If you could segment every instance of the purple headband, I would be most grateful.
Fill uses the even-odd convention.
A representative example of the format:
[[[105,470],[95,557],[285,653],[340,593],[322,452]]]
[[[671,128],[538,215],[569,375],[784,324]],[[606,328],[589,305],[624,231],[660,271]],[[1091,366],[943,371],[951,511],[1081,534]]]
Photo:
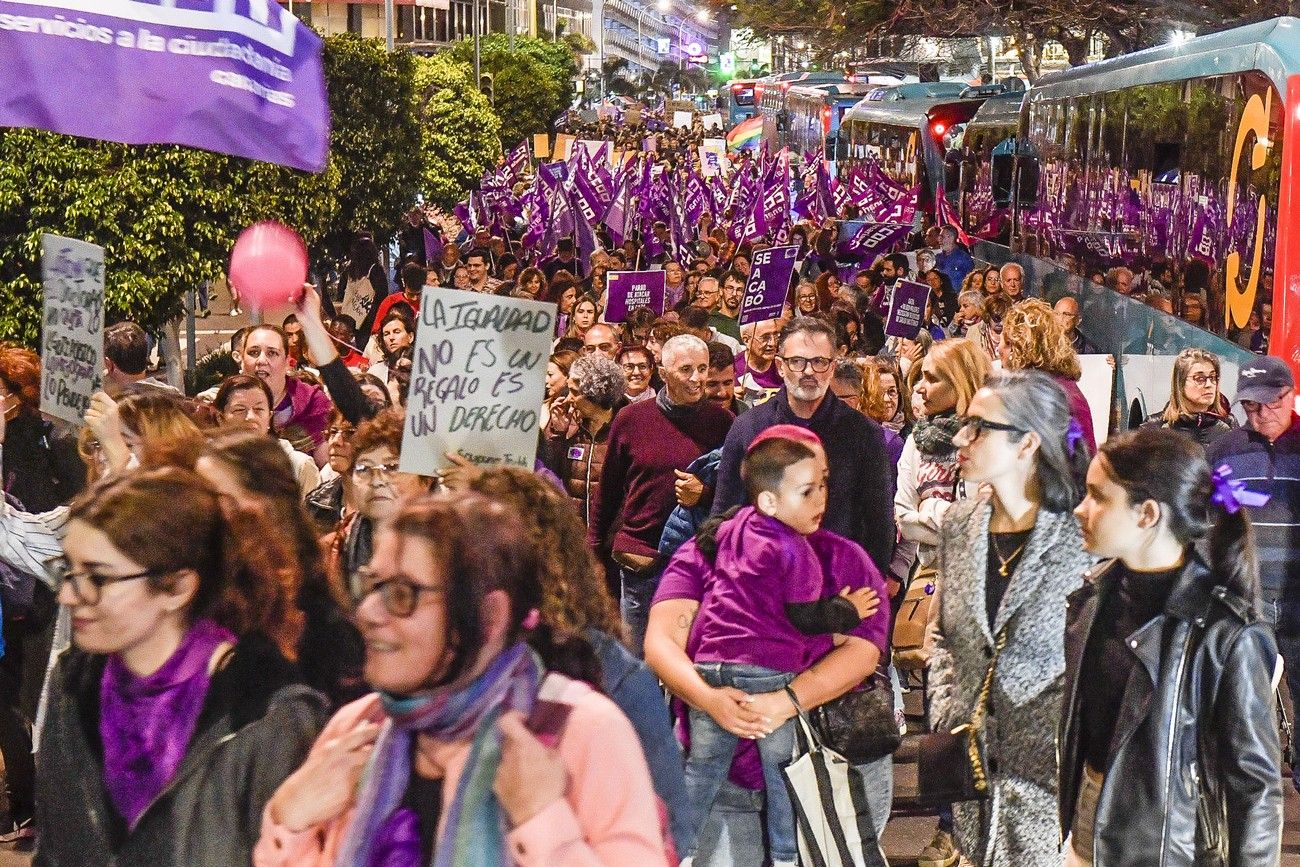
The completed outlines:
[[[1214,490],[1212,500],[1230,514],[1235,514],[1243,507],[1261,507],[1269,501],[1271,496],[1247,490],[1243,481],[1233,479],[1231,469],[1227,464],[1222,464],[1213,472],[1212,479]]]

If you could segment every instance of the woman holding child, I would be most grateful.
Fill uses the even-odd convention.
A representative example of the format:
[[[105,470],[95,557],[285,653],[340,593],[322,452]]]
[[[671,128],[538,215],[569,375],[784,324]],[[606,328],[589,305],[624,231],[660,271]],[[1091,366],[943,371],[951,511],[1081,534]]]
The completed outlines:
[[[820,528],[826,505],[826,456],[815,434],[790,424],[765,430],[749,447],[741,468],[749,504],[682,547],[665,570],[650,615],[645,658],[670,690],[688,705],[690,743],[686,779],[699,834],[729,779],[765,790],[770,861],[776,866],[795,863],[794,821],[779,766],[791,757],[796,704],[806,710],[841,696],[875,672],[887,644],[888,610],[877,611],[884,589],[882,578],[860,546]],[[866,786],[877,830],[882,829],[889,812],[890,790],[870,771]],[[692,846],[681,853],[696,858],[696,865],[727,863],[727,859]],[[764,859],[761,844],[736,846],[735,862]],[[887,779],[891,765],[885,758],[865,767],[881,766]],[[745,826],[749,837],[758,837],[752,820]]]
[[[939,597],[938,633],[929,668],[931,730],[945,732],[969,723],[978,728],[989,799],[954,804],[958,849],[974,863],[999,867],[1035,867],[1062,863],[1057,814],[1055,732],[1063,697],[1066,596],[1077,588],[1092,559],[1084,551],[1080,527],[1071,512],[1080,499],[1089,454],[1082,430],[1072,420],[1067,395],[1046,373],[1026,371],[994,375],[975,395],[953,440],[964,480],[972,487],[986,485],[990,495],[957,502],[948,508],[941,525],[937,564],[943,581]]]

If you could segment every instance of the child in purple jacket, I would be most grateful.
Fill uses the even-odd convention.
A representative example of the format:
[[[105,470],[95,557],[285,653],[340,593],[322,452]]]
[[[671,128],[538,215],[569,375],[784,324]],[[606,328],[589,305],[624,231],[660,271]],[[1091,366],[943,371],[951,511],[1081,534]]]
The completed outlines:
[[[879,603],[864,574],[861,581],[851,581],[841,594],[823,598],[825,576],[817,555],[807,537],[819,529],[827,501],[825,455],[815,434],[803,428],[783,424],[763,432],[751,445],[740,468],[749,504],[718,526],[713,567],[707,578],[692,640],[696,670],[713,687],[732,687],[753,695],[782,689],[826,652],[826,634],[852,631]],[[705,820],[732,763],[738,739],[715,722],[705,711],[689,710],[690,753],[686,766],[687,793],[699,828]],[[789,720],[758,743],[766,790],[769,851],[774,867],[794,864],[797,853],[793,812],[780,769],[791,760],[794,744],[794,720]]]

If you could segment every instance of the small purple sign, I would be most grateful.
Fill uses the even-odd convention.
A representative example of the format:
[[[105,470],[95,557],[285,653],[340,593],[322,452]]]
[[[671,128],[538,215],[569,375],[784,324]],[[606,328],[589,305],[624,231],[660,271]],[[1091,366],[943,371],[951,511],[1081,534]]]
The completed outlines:
[[[900,280],[895,284],[884,332],[889,336],[911,339],[915,339],[920,330],[924,327],[926,307],[931,289],[928,285],[907,280]]]
[[[132,144],[175,143],[316,172],[326,167],[331,118],[323,72],[321,38],[278,4],[245,0],[154,2],[123,0],[0,0],[0,127],[31,127],[77,136]]]
[[[740,326],[780,318],[789,290],[789,286],[799,249],[798,245],[765,248],[754,253],[751,270],[745,289],[744,299],[739,318]]]
[[[610,272],[607,277],[608,305],[605,317],[606,322],[624,322],[630,310],[643,306],[648,307],[658,316],[664,313],[666,286],[666,274],[663,270],[648,271]]]

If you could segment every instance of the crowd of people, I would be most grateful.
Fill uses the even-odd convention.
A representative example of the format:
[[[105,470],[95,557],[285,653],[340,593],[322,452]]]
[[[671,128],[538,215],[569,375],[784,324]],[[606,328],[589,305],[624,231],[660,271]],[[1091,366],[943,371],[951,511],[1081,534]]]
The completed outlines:
[[[105,384],[75,436],[39,415],[40,357],[18,346],[0,347],[0,438],[7,500],[0,515],[5,651],[0,661],[0,745],[13,835],[35,833],[37,865],[730,865],[799,864],[802,832],[784,770],[798,750],[800,718],[847,759],[868,846],[889,822],[904,688],[923,691],[930,732],[960,738],[977,792],[938,799],[939,824],[919,863],[1004,865],[1275,864],[1281,856],[1283,762],[1273,685],[1280,647],[1290,690],[1300,696],[1298,493],[1300,434],[1291,369],[1268,355],[1242,367],[1236,395],[1246,420],[1239,426],[1220,392],[1221,360],[1201,349],[1178,355],[1168,406],[1132,432],[1097,431],[1080,380],[1079,302],[1069,295],[1050,306],[1019,264],[978,265],[951,228],[935,228],[848,274],[836,256],[834,224],[795,223],[788,238],[801,248],[784,311],[772,321],[739,324],[746,283],[762,240],[735,241],[705,213],[686,252],[665,237],[613,239],[602,229],[593,253],[562,237],[548,257],[487,226],[451,238],[413,212],[391,277],[366,235],[325,293],[308,285],[292,316],[240,330],[230,342],[240,372],[191,397],[150,376],[146,333],[128,321],[105,331]],[[422,293],[432,286],[552,302],[558,311],[534,469],[477,466],[452,454],[437,477],[402,471],[401,448]],[[622,323],[606,321],[610,271],[663,269],[666,309],[634,308]],[[921,327],[910,338],[884,334],[893,289],[901,277],[932,288]],[[904,621],[920,637],[901,654]]]

